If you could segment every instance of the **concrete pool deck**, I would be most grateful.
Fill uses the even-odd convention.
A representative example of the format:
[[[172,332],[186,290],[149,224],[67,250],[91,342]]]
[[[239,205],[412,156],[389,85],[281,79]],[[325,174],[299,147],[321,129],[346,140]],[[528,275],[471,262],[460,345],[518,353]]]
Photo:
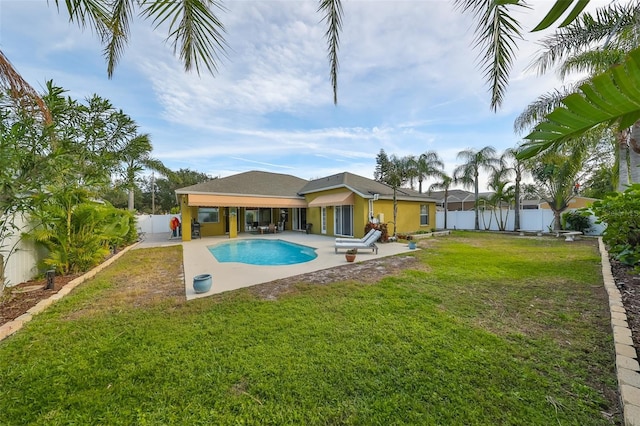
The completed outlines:
[[[253,265],[231,262],[218,262],[208,249],[209,246],[229,241],[229,237],[206,237],[186,242],[182,242],[177,239],[168,239],[169,234],[164,234],[164,238],[157,241],[144,241],[139,248],[154,246],[182,244],[183,248],[183,260],[186,298],[189,300],[238,289],[287,277],[311,272],[346,264],[344,249],[335,254],[334,249],[335,238],[298,232],[282,232],[284,233],[262,235],[240,234],[237,239],[257,238],[262,239],[279,239],[315,248],[318,255],[316,259],[302,264],[270,266]],[[395,242],[391,243],[378,243],[379,250],[377,255],[370,250],[359,250],[356,262],[360,262],[381,257],[389,256],[411,251],[406,244]],[[193,277],[201,274],[211,274],[213,283],[211,290],[206,293],[196,294],[193,288]]]

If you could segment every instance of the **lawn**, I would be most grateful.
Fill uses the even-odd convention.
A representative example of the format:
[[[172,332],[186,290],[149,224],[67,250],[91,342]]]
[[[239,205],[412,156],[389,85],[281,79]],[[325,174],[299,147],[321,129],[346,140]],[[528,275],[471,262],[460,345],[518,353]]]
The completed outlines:
[[[325,285],[297,284],[294,290],[274,300],[261,300],[249,288],[188,302],[175,293],[162,298],[153,293],[153,281],[179,289],[181,246],[133,251],[36,318],[15,335],[0,344],[0,424],[147,424],[398,425],[403,424],[426,425],[603,425],[619,423],[612,337],[596,245],[589,242],[565,243],[562,239],[507,236],[459,231],[450,236],[421,242],[423,249],[411,254],[420,258],[419,266],[373,284],[352,280]],[[140,281],[138,291],[130,283]]]

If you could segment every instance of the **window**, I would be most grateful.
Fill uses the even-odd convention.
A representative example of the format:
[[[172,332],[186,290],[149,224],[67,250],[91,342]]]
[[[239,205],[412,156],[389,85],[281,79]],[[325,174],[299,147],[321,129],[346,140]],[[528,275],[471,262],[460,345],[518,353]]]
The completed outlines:
[[[420,225],[428,225],[429,223],[429,210],[428,205],[420,205]]]
[[[208,208],[198,208],[198,222],[203,223],[219,223],[219,208],[215,207],[215,208],[206,207]]]

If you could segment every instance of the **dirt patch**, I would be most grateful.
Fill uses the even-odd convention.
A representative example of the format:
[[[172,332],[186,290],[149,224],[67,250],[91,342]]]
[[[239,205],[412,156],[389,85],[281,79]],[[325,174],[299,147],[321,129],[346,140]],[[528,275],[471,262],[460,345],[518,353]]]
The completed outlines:
[[[414,256],[399,256],[383,257],[356,263],[352,263],[277,280],[250,287],[251,293],[265,300],[276,300],[282,295],[294,292],[294,285],[303,284],[322,285],[336,282],[356,280],[363,283],[375,283],[387,276],[392,275],[404,269],[426,269]]]

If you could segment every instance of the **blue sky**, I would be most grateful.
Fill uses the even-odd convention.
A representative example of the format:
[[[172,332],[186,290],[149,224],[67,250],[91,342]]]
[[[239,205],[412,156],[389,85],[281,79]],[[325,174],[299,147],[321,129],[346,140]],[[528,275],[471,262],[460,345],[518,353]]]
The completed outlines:
[[[137,18],[132,26],[132,37],[112,79],[108,79],[99,41],[93,33],[69,22],[65,11],[57,12],[54,1],[38,0],[0,0],[0,48],[27,81],[40,90],[50,78],[73,98],[83,99],[95,93],[109,100],[139,123],[141,133],[150,133],[155,156],[171,169],[186,168],[222,177],[251,169],[291,174],[308,179],[346,171],[372,178],[379,149],[398,156],[417,155],[430,149],[439,152],[450,174],[458,163],[455,154],[464,149],[491,145],[500,151],[518,144],[522,135],[513,134],[513,120],[535,97],[560,85],[552,74],[541,77],[525,69],[537,48],[534,35],[528,34],[521,47],[503,107],[496,114],[490,110],[488,89],[476,62],[477,52],[472,50],[473,24],[447,1],[344,1],[344,29],[341,37],[338,105],[334,107],[321,17],[316,11],[317,1],[229,1],[220,16],[227,29],[228,50],[217,75],[186,73],[165,40],[166,31],[153,31],[150,22]],[[526,29],[532,28],[553,3],[536,1],[537,10],[523,15]]]

